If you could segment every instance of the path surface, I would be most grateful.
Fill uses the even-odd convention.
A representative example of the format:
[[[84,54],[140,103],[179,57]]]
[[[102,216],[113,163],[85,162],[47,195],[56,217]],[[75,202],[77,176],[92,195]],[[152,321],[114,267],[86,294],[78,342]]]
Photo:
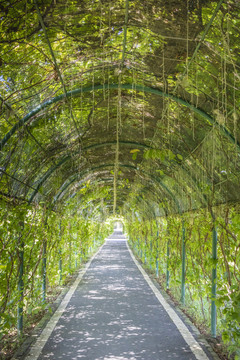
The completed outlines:
[[[158,300],[134,262],[123,239],[109,239],[94,259],[72,296],[66,308],[42,350],[38,359],[61,360],[76,360],[80,359],[95,360],[105,360],[109,359],[122,360],[144,360],[171,359],[192,360],[196,358],[168,314]],[[212,359],[203,353],[203,357],[198,359]]]

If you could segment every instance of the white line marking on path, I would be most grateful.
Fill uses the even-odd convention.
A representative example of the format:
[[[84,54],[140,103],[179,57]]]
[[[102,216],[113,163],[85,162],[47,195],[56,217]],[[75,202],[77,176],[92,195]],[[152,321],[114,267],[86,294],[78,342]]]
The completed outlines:
[[[128,244],[128,242],[126,242],[128,249],[133,260],[136,265],[142,274],[144,278],[161,304],[164,308],[178,329],[184,339],[189,346],[191,350],[195,356],[197,360],[209,360],[208,356],[206,354],[200,345],[193,336],[186,326],[173,309],[167,302],[161,294],[148,275],[135,258]]]
[[[47,341],[51,335],[58,321],[62,315],[70,300],[81,280],[86,272],[90,266],[95,257],[98,255],[102,248],[104,244],[103,244],[93,257],[87,263],[84,268],[80,271],[78,276],[63,299],[58,308],[55,312],[38,338],[36,342],[31,348],[29,353],[25,358],[25,360],[37,360],[41,352]]]

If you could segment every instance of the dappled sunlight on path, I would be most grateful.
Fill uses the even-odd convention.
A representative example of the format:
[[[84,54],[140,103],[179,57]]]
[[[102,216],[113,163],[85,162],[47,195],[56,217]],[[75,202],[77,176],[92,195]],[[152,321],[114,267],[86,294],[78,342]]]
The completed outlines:
[[[64,312],[43,349],[38,359],[67,360],[87,359],[92,360],[105,360],[109,359],[122,360],[129,360],[140,359],[144,360],[165,359],[173,359],[192,360],[196,358],[165,310],[161,305],[133,261],[124,239],[117,240],[113,238],[107,241],[88,269],[69,302]]]

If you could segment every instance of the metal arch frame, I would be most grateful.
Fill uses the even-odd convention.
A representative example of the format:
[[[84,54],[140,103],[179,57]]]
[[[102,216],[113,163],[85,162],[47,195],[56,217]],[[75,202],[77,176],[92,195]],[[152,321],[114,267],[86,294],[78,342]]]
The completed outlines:
[[[83,176],[90,174],[96,170],[103,169],[107,167],[112,167],[115,165],[113,164],[104,164],[93,168],[85,170],[81,175],[79,174],[74,174],[69,182],[66,183],[61,186],[58,193],[55,196],[52,205],[52,208],[62,194],[72,183],[78,179],[78,180],[83,182]],[[143,170],[139,169],[135,166],[127,164],[119,164],[119,167],[130,169],[135,171],[139,171],[161,186],[169,195],[172,199],[177,207],[179,213],[181,214],[182,212],[180,205],[177,200],[172,193],[170,189],[160,180],[156,177],[151,174],[147,173]]]
[[[16,123],[8,133],[4,136],[0,142],[0,149],[4,148],[3,147],[15,132],[23,126],[30,119],[35,115],[45,108],[68,97],[74,97],[79,94],[88,92],[93,91],[107,89],[105,90],[115,89],[119,89],[119,84],[113,84],[106,85],[104,84],[93,85],[89,87],[85,87],[76,89],[62,94],[52,98],[39,105],[31,111]],[[165,92],[159,89],[136,84],[133,88],[138,91],[143,92],[149,93],[163,97],[168,98],[182,105],[187,107],[197,114],[206,119],[209,123],[213,125],[217,125],[223,134],[233,143],[238,146],[237,147],[240,151],[240,144],[234,136],[226,127],[219,123],[211,116],[201,109],[188,102],[181,98]],[[121,84],[121,89],[132,90],[132,86],[131,82],[126,84]]]
[[[54,172],[56,170],[63,164],[68,161],[72,158],[72,155],[68,155],[64,157],[63,157],[58,163],[46,171],[45,173],[38,182],[38,184],[35,189],[30,198],[28,201],[30,203],[32,202],[39,190],[44,183]],[[96,144],[91,145],[83,148],[82,151],[87,151],[91,149],[99,148],[110,145],[115,145],[117,141],[110,141],[112,142],[107,142]],[[122,145],[126,145],[133,146],[145,149],[147,149],[151,148],[151,147],[145,144],[136,142],[124,141],[120,141],[121,146]],[[197,185],[192,177],[190,177],[191,181],[195,183],[196,188],[199,189],[199,186]],[[182,167],[182,169],[187,173],[186,169]],[[162,181],[161,183],[164,188],[165,185]],[[171,194],[171,198],[175,198],[173,194]],[[77,152],[73,154],[73,156],[77,154],[79,152]],[[204,198],[204,199],[206,203],[206,198]],[[167,191],[170,192],[169,188]],[[178,209],[179,211],[179,207],[178,205]]]
[[[144,188],[142,189],[140,193],[144,193],[151,192],[153,195],[154,197],[155,194],[152,188],[148,185],[149,186],[144,186]],[[102,179],[102,178],[96,183],[100,183],[105,182],[103,183],[109,182],[111,181],[112,183],[112,178]],[[148,203],[146,199],[144,199],[140,194],[136,197],[138,200],[139,202],[139,197],[144,201],[146,202],[148,206],[150,206],[149,201]],[[77,190],[75,193],[70,196],[72,198],[76,196],[78,192]],[[163,210],[166,216],[166,211],[165,207],[162,207]],[[156,217],[156,214],[155,215]]]
[[[40,178],[37,185],[28,202],[31,203],[35,197],[41,187],[44,183],[54,172],[56,170],[62,165],[73,158],[71,157],[79,153],[77,152],[73,153],[75,154],[65,156],[56,164],[46,171],[44,175]],[[90,145],[86,147],[82,148],[82,151],[87,151],[93,149],[99,148],[110,145],[115,145],[117,141],[110,141],[112,142],[107,142],[96,144]],[[120,146],[121,145],[127,145],[145,149],[150,149],[151,147],[145,144],[137,142],[125,141],[119,141]]]
[[[96,177],[94,180],[96,183],[96,185],[101,184],[99,185],[104,184],[111,184],[111,183],[113,179],[113,178],[108,177],[107,179],[106,177],[106,179],[102,177],[98,179]],[[69,196],[72,198],[76,196],[78,194],[79,190],[75,190],[77,191],[75,192],[71,195]],[[125,179],[120,179],[121,184],[122,182]],[[124,194],[127,192],[123,192]],[[91,174],[94,175],[94,173]]]
[[[52,204],[52,208],[58,200],[66,189],[75,181],[79,181],[79,183],[83,183],[85,181],[85,177],[86,177],[89,175],[94,175],[94,172],[89,171],[92,170],[97,170],[100,168],[99,166],[94,168],[84,170],[81,175],[76,173],[72,175],[70,181],[69,178],[68,178],[60,188],[58,193],[55,195]],[[105,165],[102,165],[101,168],[104,168]],[[103,171],[107,171],[105,168]],[[68,179],[69,181],[67,181]]]
[[[91,203],[92,205],[92,203],[97,201],[100,199],[92,199],[87,203],[90,204]],[[77,194],[77,192],[75,192],[71,197],[71,198],[76,196]],[[75,208],[79,205],[76,205],[74,209],[77,209]],[[106,199],[107,200],[105,196],[103,199]],[[102,178],[101,181],[103,181]],[[110,199],[109,200],[110,202]]]
[[[101,178],[99,181],[96,182],[99,184],[104,183],[108,182],[107,183],[111,181],[112,183],[112,178],[104,179]],[[145,185],[144,190],[144,192],[142,189],[141,193],[147,193],[145,192],[150,191],[154,196],[154,193],[150,186],[146,187]],[[139,200],[139,198],[140,198],[147,203],[148,207],[150,207],[150,205],[148,201],[145,198],[144,199],[140,193],[136,198]],[[73,195],[69,196],[72,198],[76,196],[78,192],[77,190]],[[165,213],[165,210],[164,211]]]
[[[103,167],[110,166],[112,167],[112,164],[108,165],[103,165],[95,167],[90,169],[86,169],[81,175],[80,177],[80,174],[73,174],[71,177],[70,181],[66,182],[60,187],[59,191],[55,196],[52,205],[54,206],[55,204],[63,193],[74,181],[79,180],[79,182],[83,183],[85,180],[84,176],[92,175],[96,174],[93,172],[96,170],[103,169],[103,171],[108,171]]]
[[[32,202],[39,191],[41,187],[54,172],[62,165],[73,158],[71,157],[75,155],[79,152],[77,152],[72,155],[68,155],[63,157],[59,162],[46,171],[44,175],[42,176],[38,182],[38,184],[32,194],[29,200],[28,201],[29,203],[33,203]],[[93,144],[83,148],[82,151],[87,151],[91,149],[101,148],[102,147],[116,144],[116,141],[113,141],[109,142],[105,142],[97,144]],[[136,142],[124,141],[122,141],[118,142],[122,145],[127,145],[145,149],[147,149],[151,148],[151,147],[145,144]],[[199,188],[198,184],[196,184],[194,180],[191,176],[190,178],[191,180],[195,185],[198,190]],[[185,168],[181,168],[189,175]],[[206,198],[204,197],[205,202],[207,202]],[[173,193],[172,195],[172,199],[174,197]]]
[[[99,184],[103,183],[107,184],[111,182],[112,182],[113,179],[112,178],[108,178],[104,179],[105,178],[101,178],[99,179],[95,179],[96,183]],[[76,196],[77,196],[78,192],[79,191],[76,191],[71,195],[68,197],[73,198]],[[121,179],[120,180],[121,182]]]

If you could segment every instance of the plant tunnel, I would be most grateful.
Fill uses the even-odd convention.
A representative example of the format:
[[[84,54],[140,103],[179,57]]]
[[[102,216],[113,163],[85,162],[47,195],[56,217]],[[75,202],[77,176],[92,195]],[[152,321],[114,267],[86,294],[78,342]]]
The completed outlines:
[[[133,251],[155,275],[162,285],[213,338],[222,339],[231,354],[240,359],[240,150],[240,4],[238,0],[148,0],[95,0],[91,1],[63,0],[1,1],[0,72],[0,101],[1,109],[0,134],[0,337],[3,341],[2,354],[7,353],[6,338],[22,335],[33,319],[46,311],[46,306],[59,288],[104,241],[113,229],[114,221],[122,222]]]

